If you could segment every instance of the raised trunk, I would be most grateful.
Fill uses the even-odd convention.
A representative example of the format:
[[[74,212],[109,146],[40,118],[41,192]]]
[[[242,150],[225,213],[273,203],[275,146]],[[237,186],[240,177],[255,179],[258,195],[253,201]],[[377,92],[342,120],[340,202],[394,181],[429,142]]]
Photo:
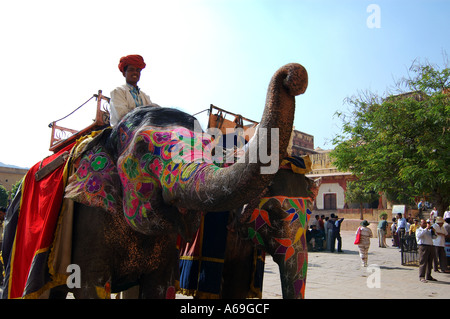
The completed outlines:
[[[162,191],[165,202],[182,208],[209,211],[218,211],[228,210],[247,203],[250,199],[259,196],[274,176],[282,159],[286,156],[286,152],[292,130],[295,108],[295,96],[304,93],[307,87],[308,79],[307,73],[304,67],[298,64],[288,64],[279,69],[273,76],[268,89],[265,109],[258,129],[254,138],[245,154],[244,163],[239,162],[229,167],[220,169],[213,165],[189,163],[183,165],[182,170],[196,168],[195,175],[186,182],[184,186],[170,191]],[[275,165],[275,169],[263,169]],[[270,161],[267,166],[267,158],[269,154]]]

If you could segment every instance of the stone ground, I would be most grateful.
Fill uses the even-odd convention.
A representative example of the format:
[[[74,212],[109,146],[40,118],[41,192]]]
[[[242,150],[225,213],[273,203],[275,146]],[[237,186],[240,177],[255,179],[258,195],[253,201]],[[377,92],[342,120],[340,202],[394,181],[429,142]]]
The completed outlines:
[[[450,274],[432,272],[432,276],[439,281],[424,283],[419,281],[417,266],[401,266],[401,255],[398,248],[391,247],[391,239],[387,238],[388,248],[378,248],[378,238],[372,238],[369,253],[369,267],[362,267],[357,246],[353,244],[355,236],[354,231],[341,231],[343,253],[323,251],[319,252],[310,252],[308,258],[308,270],[305,294],[305,299],[446,299],[450,298]],[[265,274],[263,288],[263,299],[281,299],[282,295],[280,283],[278,266],[273,262],[271,256],[266,256]],[[177,295],[176,299],[189,299],[192,297]]]
[[[391,247],[391,239],[387,238],[388,248],[378,248],[378,238],[372,238],[369,253],[369,267],[362,267],[357,246],[353,244],[355,237],[354,231],[341,231],[343,253],[319,252],[310,252],[308,258],[308,270],[305,294],[305,299],[435,299],[450,299],[450,274],[433,272],[432,276],[439,281],[424,283],[419,281],[417,266],[401,266],[401,254],[398,248]],[[263,299],[277,299],[282,297],[279,276],[278,267],[272,260],[270,256],[266,256],[265,275],[263,289]]]

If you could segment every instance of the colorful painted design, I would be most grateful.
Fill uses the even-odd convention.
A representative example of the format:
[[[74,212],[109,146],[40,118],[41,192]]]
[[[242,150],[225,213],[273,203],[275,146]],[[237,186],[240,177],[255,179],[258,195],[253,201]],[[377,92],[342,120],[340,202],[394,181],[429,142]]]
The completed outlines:
[[[274,255],[283,255],[283,261],[290,267],[295,267],[295,278],[293,278],[293,287],[296,296],[304,297],[304,293],[307,269],[307,254],[306,231],[311,212],[307,206],[313,203],[311,198],[303,198],[280,196],[262,198],[258,206],[253,212],[249,220],[248,235],[255,243],[264,246],[267,251],[271,251]],[[285,214],[284,216],[274,218],[266,207],[267,202],[274,199],[277,200]],[[284,232],[285,227],[291,228],[293,232]],[[279,226],[284,222],[286,226]]]
[[[144,127],[136,127],[122,123],[118,128],[118,157],[116,165],[112,160],[112,156],[106,152],[100,143],[83,153],[76,166],[76,172],[72,176],[67,190],[70,198],[91,206],[101,207],[111,212],[123,211],[127,221],[136,229],[148,233],[161,228],[161,224],[164,217],[155,213],[153,207],[156,201],[160,200],[161,194],[174,192],[177,188],[184,188],[188,183],[192,183],[193,193],[200,184],[205,182],[205,168],[220,169],[212,164],[211,155],[213,144],[209,136],[200,132],[194,132],[182,127],[171,127],[165,128],[148,126]]]
[[[120,197],[117,193],[117,177],[116,168],[109,154],[103,150],[102,146],[96,146],[83,154],[78,163],[76,173],[71,176],[69,180],[70,185],[66,190],[66,197],[71,198],[85,204],[93,206],[101,207],[110,212],[114,212],[121,206]]]
[[[150,216],[153,212],[152,206],[160,195],[160,192],[173,192],[178,188],[182,188],[196,176],[199,184],[202,180],[201,169],[211,157],[212,141],[201,133],[194,132],[182,127],[164,129],[153,127],[145,127],[136,132],[132,132],[122,125],[120,133],[120,140],[128,143],[123,142],[120,156],[118,160],[118,172],[123,187],[124,213],[130,225],[145,232],[152,231],[152,227],[160,226],[155,214]]]
[[[267,224],[270,227],[272,227],[268,214],[268,212],[262,208],[265,204],[272,197],[265,197],[267,198],[262,198],[259,204],[258,208],[255,209],[252,214],[250,221],[249,220],[250,223],[255,222],[255,229],[256,233],[262,226]]]

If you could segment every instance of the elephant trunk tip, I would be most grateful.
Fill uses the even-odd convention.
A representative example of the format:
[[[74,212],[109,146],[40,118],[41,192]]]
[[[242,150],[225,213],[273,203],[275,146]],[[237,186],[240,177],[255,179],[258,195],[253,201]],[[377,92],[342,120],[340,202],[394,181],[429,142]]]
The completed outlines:
[[[305,68],[301,65],[297,63],[290,63],[281,68],[280,70],[284,75],[283,85],[287,91],[291,96],[295,96],[303,94],[306,90],[308,85],[308,74]]]

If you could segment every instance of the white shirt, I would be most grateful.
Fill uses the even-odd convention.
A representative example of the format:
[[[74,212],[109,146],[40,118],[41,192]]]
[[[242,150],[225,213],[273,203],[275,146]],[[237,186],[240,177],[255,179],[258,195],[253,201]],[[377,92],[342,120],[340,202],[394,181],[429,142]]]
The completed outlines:
[[[432,227],[433,227],[437,236],[434,240],[433,238],[433,245],[436,246],[441,247],[445,247],[445,236],[448,234],[446,229],[442,226],[441,228],[438,224],[434,223]],[[443,235],[439,235],[439,233],[443,233]]]
[[[450,211],[445,211],[444,216],[443,215],[444,220],[448,218],[450,218]]]
[[[426,230],[428,229],[420,227],[416,229],[416,236],[417,244],[420,245],[433,245],[431,230]]]
[[[113,126],[117,125],[124,116],[135,108],[136,104],[130,92],[130,88],[127,84],[123,84],[125,85],[120,86],[113,90],[110,94],[110,108],[111,106],[110,115],[110,125]],[[141,90],[140,91],[139,95],[142,99],[143,105],[148,105],[152,103],[149,96]]]
[[[437,218],[438,216],[438,211],[436,210],[432,210],[430,214],[430,218],[433,219]]]

